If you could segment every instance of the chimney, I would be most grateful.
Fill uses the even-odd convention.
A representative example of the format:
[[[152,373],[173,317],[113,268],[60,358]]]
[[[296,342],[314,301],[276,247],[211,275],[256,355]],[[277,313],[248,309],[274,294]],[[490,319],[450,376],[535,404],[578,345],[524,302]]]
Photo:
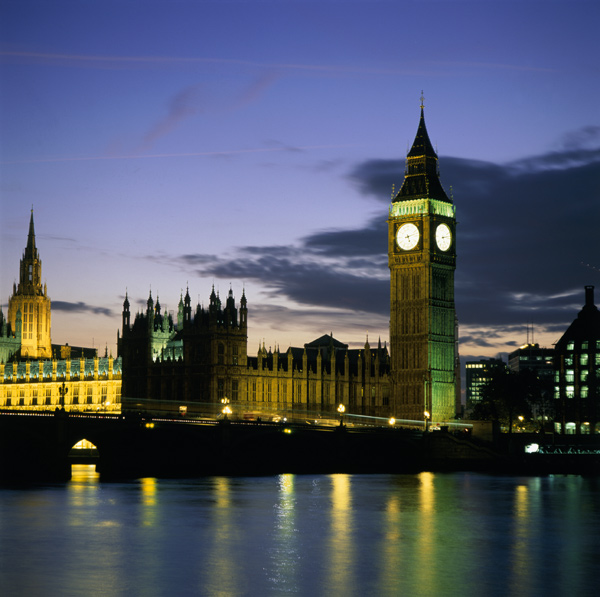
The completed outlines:
[[[594,286],[590,285],[591,286],[585,286],[585,306],[588,307],[593,307],[594,305]]]

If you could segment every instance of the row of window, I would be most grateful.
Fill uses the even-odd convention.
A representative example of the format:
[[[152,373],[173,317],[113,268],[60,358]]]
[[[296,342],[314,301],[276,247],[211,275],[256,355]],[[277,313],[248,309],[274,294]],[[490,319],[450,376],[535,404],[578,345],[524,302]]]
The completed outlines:
[[[575,383],[575,370],[570,369],[565,371],[564,381],[568,383]],[[579,371],[579,375],[580,381],[587,381],[591,372],[587,369]],[[560,373],[555,371],[555,382],[559,383],[560,379]]]
[[[582,353],[579,355],[579,364],[583,366],[588,366],[592,361],[589,357],[589,353]],[[577,355],[566,355],[564,358],[564,362],[566,366],[570,366],[574,365],[577,360]],[[596,366],[600,366],[600,353],[594,354],[593,364]]]
[[[573,385],[567,385],[565,388],[565,398],[572,399],[576,397],[575,386]],[[587,385],[579,386],[579,398],[589,398],[589,388]],[[560,399],[561,396],[560,391],[560,386],[555,386],[554,393],[555,399]]]
[[[38,400],[43,399],[44,403],[49,404],[48,400],[58,400],[61,394],[61,387],[52,386],[54,387],[26,389],[22,388],[17,390],[7,389],[5,395],[8,406],[13,399],[19,400],[19,402],[26,401],[32,405],[41,404]],[[94,396],[98,394],[91,385],[81,391],[79,386],[70,387],[65,394],[65,403],[74,404],[80,403],[80,398],[85,397],[88,403],[93,400]],[[105,384],[100,387],[100,397],[103,402],[108,398],[108,388]],[[116,387],[116,394],[120,399],[121,390],[120,386]],[[58,390],[53,393],[53,389]]]
[[[594,345],[594,341],[589,341],[585,340],[580,343],[580,350],[587,350]],[[566,350],[570,351],[575,350],[575,342],[571,341],[566,345]],[[600,340],[595,340],[595,346],[596,350],[600,350]]]

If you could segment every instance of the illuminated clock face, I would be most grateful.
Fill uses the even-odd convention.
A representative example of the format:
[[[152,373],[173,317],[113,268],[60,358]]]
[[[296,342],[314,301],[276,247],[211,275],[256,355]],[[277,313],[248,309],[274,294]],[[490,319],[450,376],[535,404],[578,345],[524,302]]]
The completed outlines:
[[[398,228],[396,238],[398,246],[404,250],[409,250],[414,249],[417,245],[420,237],[419,230],[415,224],[411,223],[407,223]]]
[[[442,223],[437,227],[435,235],[437,247],[442,251],[447,251],[451,244],[452,238],[450,228],[446,224]]]

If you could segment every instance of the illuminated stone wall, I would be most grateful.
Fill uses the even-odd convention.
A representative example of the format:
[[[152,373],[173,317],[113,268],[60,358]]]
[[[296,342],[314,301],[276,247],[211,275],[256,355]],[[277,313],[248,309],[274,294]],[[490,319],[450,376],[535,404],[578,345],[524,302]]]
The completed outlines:
[[[62,405],[60,393],[64,393],[64,410],[78,412],[121,412],[121,359],[97,358],[91,359],[59,360],[42,360],[20,361],[0,365],[0,408],[15,410],[54,410]]]

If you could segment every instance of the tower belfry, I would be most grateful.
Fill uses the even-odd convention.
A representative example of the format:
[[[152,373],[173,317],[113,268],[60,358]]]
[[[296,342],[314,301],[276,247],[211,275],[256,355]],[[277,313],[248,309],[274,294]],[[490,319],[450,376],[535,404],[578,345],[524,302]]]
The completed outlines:
[[[456,265],[456,230],[455,207],[440,183],[437,155],[429,138],[425,123],[423,97],[421,97],[420,120],[414,142],[407,155],[404,181],[398,193],[392,197],[388,220],[388,258],[391,280],[390,325],[390,360],[394,414],[404,419],[442,421],[455,417],[456,373],[456,346],[454,290],[454,273]]]
[[[13,295],[9,298],[8,318],[13,329],[16,329],[17,314],[20,314],[22,332],[20,354],[22,358],[48,358],[52,357],[50,332],[51,324],[51,302],[47,294],[46,286],[41,284],[41,261],[36,245],[33,212],[33,208],[31,212],[27,244],[20,263],[20,273],[18,286],[13,284]]]

